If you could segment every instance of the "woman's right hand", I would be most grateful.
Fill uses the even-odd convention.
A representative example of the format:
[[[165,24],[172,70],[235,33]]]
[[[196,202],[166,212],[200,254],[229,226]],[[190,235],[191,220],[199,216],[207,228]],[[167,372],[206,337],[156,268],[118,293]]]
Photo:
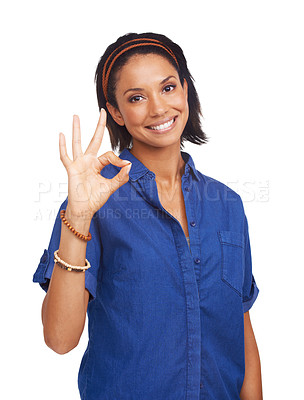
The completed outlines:
[[[128,160],[122,160],[111,151],[105,153],[98,157],[97,156],[103,137],[106,124],[106,111],[101,109],[98,125],[89,145],[84,153],[82,152],[81,143],[80,121],[78,116],[74,114],[73,121],[73,130],[72,143],[73,161],[68,157],[66,146],[65,136],[60,132],[59,143],[60,158],[67,171],[68,177],[68,204],[69,214],[75,217],[81,217],[87,219],[91,219],[95,213],[103,206],[111,195],[121,186],[129,181],[129,172],[131,165]],[[100,172],[102,168],[110,163],[121,168],[120,172],[111,179],[107,179],[101,176]]]

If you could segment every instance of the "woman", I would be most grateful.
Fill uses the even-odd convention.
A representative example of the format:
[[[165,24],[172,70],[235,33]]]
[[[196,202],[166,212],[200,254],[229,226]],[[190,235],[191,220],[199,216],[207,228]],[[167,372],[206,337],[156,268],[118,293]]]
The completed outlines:
[[[96,130],[86,151],[82,153],[79,117],[73,116],[73,160],[68,157],[64,134],[59,137],[60,158],[68,173],[68,197],[60,207],[48,249],[44,251],[34,278],[47,292],[42,309],[45,343],[61,355],[77,346],[83,330],[87,311],[89,320],[89,342],[80,367],[78,381],[81,398],[87,400],[110,399],[167,400],[192,399],[262,399],[262,391],[259,355],[248,313],[259,293],[252,272],[247,221],[240,196],[223,184],[197,171],[190,155],[181,151],[184,141],[200,144],[208,141],[199,123],[200,104],[181,48],[163,35],[147,33],[124,35],[107,48],[97,67],[96,82],[100,116]],[[110,134],[112,149],[119,147],[119,158],[111,151],[97,157],[106,124]]]

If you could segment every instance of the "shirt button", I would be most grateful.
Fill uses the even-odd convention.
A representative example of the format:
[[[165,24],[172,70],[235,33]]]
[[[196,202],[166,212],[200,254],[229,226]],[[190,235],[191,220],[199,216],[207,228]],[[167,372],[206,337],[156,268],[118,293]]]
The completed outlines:
[[[185,189],[188,193],[190,190],[190,188],[189,187],[185,187]]]
[[[197,258],[193,261],[195,261],[195,263],[199,264],[201,260],[198,258]]]
[[[195,227],[196,225],[195,221],[191,221],[190,224],[192,227]]]
[[[203,384],[204,383],[200,382],[200,388],[203,388]]]

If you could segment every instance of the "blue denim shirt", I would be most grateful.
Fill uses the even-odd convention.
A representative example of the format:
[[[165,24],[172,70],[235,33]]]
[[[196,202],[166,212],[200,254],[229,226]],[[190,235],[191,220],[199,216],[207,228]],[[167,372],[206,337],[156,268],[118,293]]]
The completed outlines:
[[[128,182],[116,191],[107,202],[93,217],[90,229],[92,240],[88,242],[86,256],[92,266],[85,274],[85,284],[90,294],[88,313],[89,342],[81,363],[78,380],[81,399],[90,400],[234,400],[238,399],[245,373],[244,347],[244,313],[250,309],[259,293],[252,272],[251,255],[247,221],[240,196],[224,184],[197,171],[190,155],[185,152],[180,152],[186,164],[182,182],[189,233],[189,247],[180,223],[162,207],[158,195],[155,175],[126,149],[119,156],[132,162]],[[48,249],[44,251],[34,277],[34,282],[39,282],[43,289],[47,290],[54,264],[53,253],[59,247],[61,227],[59,212],[67,206],[67,198],[61,206],[57,216]],[[103,177],[112,178],[119,172],[119,168],[110,164],[101,171]]]

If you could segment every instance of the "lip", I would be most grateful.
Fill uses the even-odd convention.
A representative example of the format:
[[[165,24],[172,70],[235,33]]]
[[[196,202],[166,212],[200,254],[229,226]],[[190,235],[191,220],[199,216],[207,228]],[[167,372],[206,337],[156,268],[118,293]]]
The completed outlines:
[[[155,133],[156,134],[163,133],[169,131],[175,127],[178,116],[173,116],[175,117],[170,117],[163,120],[157,122],[157,123],[146,126],[146,130],[147,129],[151,132]],[[160,130],[155,130],[150,128],[152,125],[152,127],[161,125],[166,123],[167,122],[172,120],[173,118],[174,120],[174,122],[167,128]]]

